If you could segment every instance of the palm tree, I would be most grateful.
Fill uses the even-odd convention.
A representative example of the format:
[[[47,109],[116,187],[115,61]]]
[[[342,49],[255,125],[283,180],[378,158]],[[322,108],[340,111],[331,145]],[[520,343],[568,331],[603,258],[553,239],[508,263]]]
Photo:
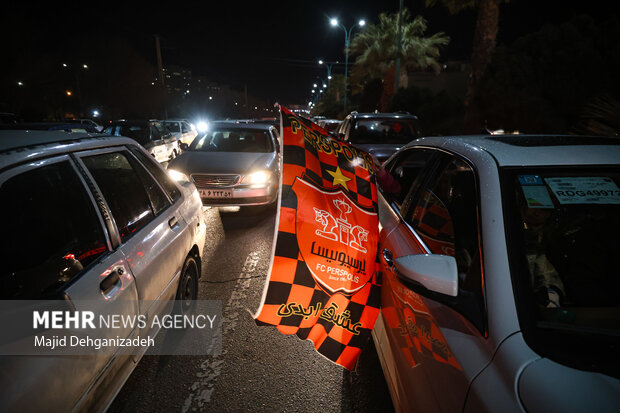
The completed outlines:
[[[378,24],[369,25],[365,30],[357,33],[353,38],[350,44],[350,52],[357,57],[351,73],[352,84],[357,85],[357,93],[370,80],[376,78],[383,78],[383,92],[381,108],[385,109],[395,92],[394,87],[394,82],[396,63],[398,56],[397,40],[398,36],[398,13],[389,14],[381,12]],[[411,20],[411,15],[407,9],[403,9],[401,59],[404,69],[401,74],[401,85],[407,85],[407,72],[414,70],[425,70],[430,68],[436,71],[440,71],[440,65],[437,60],[440,54],[440,47],[448,44],[450,39],[442,31],[429,37],[423,37],[427,27],[427,22],[422,16],[418,16]]]
[[[451,14],[455,14],[463,10],[478,7],[478,12],[474,37],[470,71],[466,96],[465,101],[465,120],[464,131],[467,133],[479,132],[482,124],[475,102],[478,93],[480,81],[485,72],[492,55],[495,48],[498,29],[499,11],[499,4],[502,2],[508,2],[510,0],[426,0],[426,7],[433,6],[440,2],[446,7]]]

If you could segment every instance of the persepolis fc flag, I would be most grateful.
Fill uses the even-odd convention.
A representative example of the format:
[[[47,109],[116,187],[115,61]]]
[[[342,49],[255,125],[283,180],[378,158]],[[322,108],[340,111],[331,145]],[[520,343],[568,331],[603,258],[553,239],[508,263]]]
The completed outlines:
[[[317,351],[332,361],[352,370],[369,336],[379,312],[380,300],[380,283],[377,259],[378,226],[376,185],[372,158],[367,154],[349,145],[331,138],[328,132],[308,120],[297,116],[285,108],[281,108],[283,151],[282,187],[278,226],[273,260],[260,307],[255,316],[258,325],[275,325],[282,334],[295,334],[301,339],[312,340]]]

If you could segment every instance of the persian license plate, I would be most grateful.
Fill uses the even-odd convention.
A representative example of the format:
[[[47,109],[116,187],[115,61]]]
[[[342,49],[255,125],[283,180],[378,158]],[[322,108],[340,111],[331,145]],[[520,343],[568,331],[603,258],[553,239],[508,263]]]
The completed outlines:
[[[200,196],[203,198],[232,198],[233,196],[233,192],[232,190],[208,189],[199,189]]]

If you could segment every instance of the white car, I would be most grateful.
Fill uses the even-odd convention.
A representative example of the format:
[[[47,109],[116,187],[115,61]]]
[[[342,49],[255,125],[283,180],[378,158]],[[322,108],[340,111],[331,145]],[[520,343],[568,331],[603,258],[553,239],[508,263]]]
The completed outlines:
[[[133,139],[91,134],[44,131],[2,130],[0,134],[0,212],[4,218],[2,251],[5,258],[0,275],[0,299],[5,300],[60,300],[78,312],[88,303],[103,313],[121,314],[128,317],[166,315],[174,299],[184,307],[196,298],[206,231],[199,194],[193,184],[179,185],[169,178],[165,170]],[[117,346],[96,354],[56,356],[0,356],[0,368],[3,373],[0,391],[0,411],[104,411],[129,377],[146,348],[129,355]],[[130,339],[156,332],[145,325],[135,324],[112,331],[117,338]]]
[[[103,132],[110,135],[128,137],[133,139],[143,146],[158,162],[163,163],[167,162],[175,158],[180,152],[179,142],[161,122],[156,120],[119,120],[110,123]]]
[[[381,314],[373,331],[374,341],[397,412],[545,412],[620,411],[620,267],[617,260],[620,249],[620,144],[619,138],[564,136],[495,135],[420,138],[408,144],[389,158],[384,167],[401,186],[381,191],[379,198],[381,264],[383,276]]]
[[[182,119],[170,119],[162,121],[163,124],[172,134],[180,143],[184,143],[190,145],[191,143],[197,135],[197,132],[195,128],[189,121]]]

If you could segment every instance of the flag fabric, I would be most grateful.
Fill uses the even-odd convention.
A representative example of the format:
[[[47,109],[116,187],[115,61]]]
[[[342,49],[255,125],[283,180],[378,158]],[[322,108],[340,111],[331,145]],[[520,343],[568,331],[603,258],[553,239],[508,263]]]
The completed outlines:
[[[370,334],[380,310],[380,276],[377,258],[378,228],[376,180],[372,159],[367,153],[330,137],[326,130],[282,107],[281,112],[282,149],[283,159],[280,206],[273,259],[260,307],[255,316],[258,325],[275,325],[282,334],[296,334],[299,338],[312,341],[316,350],[330,360],[349,369],[353,369]]]

